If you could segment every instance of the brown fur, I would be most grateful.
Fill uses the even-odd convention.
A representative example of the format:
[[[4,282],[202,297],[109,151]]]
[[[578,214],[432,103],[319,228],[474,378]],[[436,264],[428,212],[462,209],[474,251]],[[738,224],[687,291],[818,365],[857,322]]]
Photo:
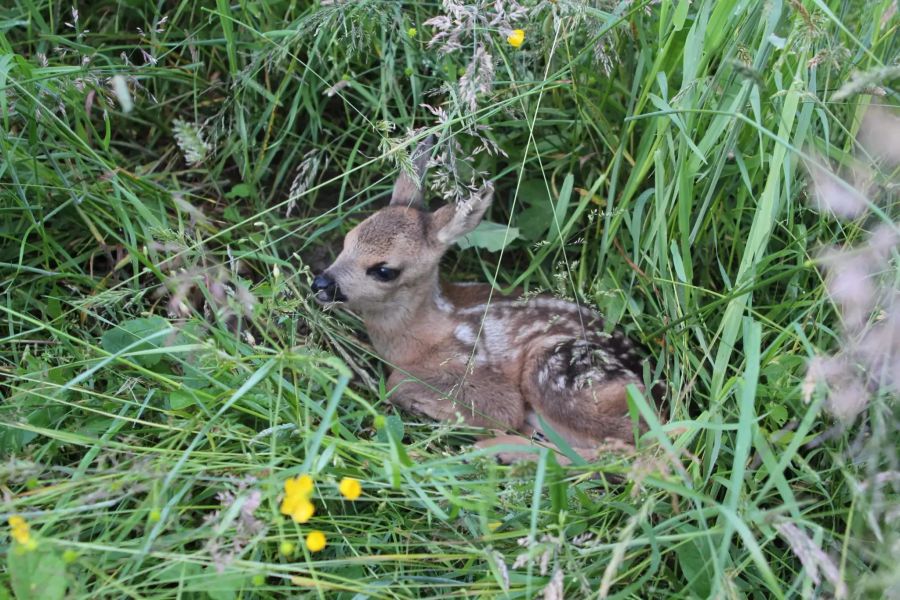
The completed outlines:
[[[633,425],[627,415],[625,388],[630,382],[641,387],[642,361],[634,345],[619,332],[603,333],[603,318],[594,310],[544,295],[524,300],[499,295],[486,284],[439,283],[439,261],[450,245],[475,227],[492,200],[489,186],[464,206],[447,205],[432,213],[422,210],[420,194],[406,177],[400,179],[390,206],[378,211],[347,234],[341,254],[323,275],[336,284],[348,308],[358,313],[364,322],[376,351],[393,368],[388,381],[391,401],[408,410],[440,420],[462,418],[471,425],[532,436],[542,434],[538,415],[585,457],[595,456],[606,440],[633,440]],[[379,263],[401,271],[397,279],[385,282],[374,278],[366,271]],[[486,447],[508,437],[480,442]]]

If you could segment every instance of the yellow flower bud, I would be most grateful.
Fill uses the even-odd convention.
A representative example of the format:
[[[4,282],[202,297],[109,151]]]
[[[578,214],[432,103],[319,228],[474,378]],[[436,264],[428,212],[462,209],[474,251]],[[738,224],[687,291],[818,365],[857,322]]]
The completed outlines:
[[[294,553],[295,545],[291,542],[285,541],[280,544],[279,549],[280,553],[285,556],[290,556]]]

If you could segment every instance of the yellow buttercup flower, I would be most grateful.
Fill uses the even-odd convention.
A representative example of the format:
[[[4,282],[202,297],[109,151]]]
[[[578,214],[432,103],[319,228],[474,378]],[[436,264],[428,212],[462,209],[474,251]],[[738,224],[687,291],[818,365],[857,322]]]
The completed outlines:
[[[309,533],[306,539],[306,546],[310,552],[318,552],[325,548],[326,544],[326,539],[323,532],[317,530]]]
[[[362,490],[360,481],[352,478],[346,477],[339,482],[339,490],[342,495],[349,500],[353,501],[359,498]]]
[[[8,523],[10,527],[14,530],[24,529],[27,530],[28,526],[23,517],[17,515],[13,515],[8,518]]]
[[[21,546],[26,550],[34,550],[37,546],[37,542],[32,536],[30,532],[30,527],[21,516],[15,515],[8,518],[8,522],[11,529],[11,537]]]
[[[285,493],[288,495],[299,495],[308,497],[312,494],[314,487],[314,482],[311,476],[304,474],[294,478],[290,478],[285,481]]]
[[[301,524],[307,523],[315,513],[315,505],[310,501],[306,499],[301,499],[294,510],[292,511],[291,516],[294,521]]]
[[[315,507],[310,498],[314,488],[313,479],[308,475],[304,474],[296,478],[291,478],[285,481],[285,495],[282,501],[280,508],[281,513],[292,517],[295,522],[300,523],[304,523],[308,522],[315,512]]]
[[[507,38],[507,42],[515,48],[519,48],[524,41],[525,35],[525,31],[521,29],[515,29]]]
[[[282,502],[280,509],[281,513],[292,517],[294,521],[301,524],[308,522],[315,512],[315,506],[308,498],[300,496],[286,496]]]

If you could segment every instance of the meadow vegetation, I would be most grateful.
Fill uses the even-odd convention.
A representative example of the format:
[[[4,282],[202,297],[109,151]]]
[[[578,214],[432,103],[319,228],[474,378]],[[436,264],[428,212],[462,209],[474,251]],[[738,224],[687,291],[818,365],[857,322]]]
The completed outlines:
[[[900,351],[897,178],[899,159],[897,0],[448,0],[438,1],[150,0],[6,0],[0,7],[0,523],[0,598],[461,598],[876,598],[900,595],[900,439],[897,434]],[[487,179],[494,182],[496,197],[487,221],[444,261],[447,276],[587,301],[646,346],[671,395],[659,420],[636,389],[629,405],[651,425],[633,449],[564,467],[545,449],[532,462],[506,467],[472,446],[476,431],[399,412],[390,406],[385,367],[374,357],[353,315],[320,309],[309,294],[310,275],[333,257],[346,230],[387,201],[394,177],[411,166],[410,151],[429,133],[439,136],[428,193],[431,206],[464,200]]]

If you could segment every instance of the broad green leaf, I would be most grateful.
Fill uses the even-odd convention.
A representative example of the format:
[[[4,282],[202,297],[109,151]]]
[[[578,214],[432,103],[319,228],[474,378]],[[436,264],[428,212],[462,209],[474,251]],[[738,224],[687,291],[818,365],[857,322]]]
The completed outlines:
[[[697,537],[689,538],[686,542],[675,545],[675,550],[679,565],[683,574],[683,578],[688,584],[689,589],[699,598],[706,598],[710,596],[711,590],[711,583],[716,575],[712,566],[713,554],[709,541],[704,539],[700,530],[690,525],[685,525],[679,528],[680,533],[696,533]]]
[[[456,243],[463,249],[474,247],[482,248],[493,253],[501,250],[513,241],[519,237],[519,229],[515,227],[508,227],[507,225],[488,221],[482,221],[472,232],[465,236]]]
[[[191,391],[185,390],[175,390],[169,394],[169,405],[172,410],[181,410],[195,405],[196,403],[195,395]]]
[[[10,549],[7,559],[8,570],[13,591],[17,600],[56,600],[64,597],[67,585],[65,565],[61,558],[51,551],[41,549],[26,551],[17,546]]]
[[[523,181],[519,188],[518,196],[521,204],[527,207],[518,214],[515,223],[522,237],[530,241],[537,241],[542,239],[552,222],[554,212],[552,202],[545,181],[538,179]]]
[[[112,354],[120,353],[127,349],[126,356],[131,353],[160,348],[163,343],[165,336],[159,334],[171,328],[168,321],[158,315],[145,318],[139,318],[123,322],[116,327],[104,333],[101,339],[102,348]],[[162,354],[149,354],[130,357],[133,361],[145,367],[151,367],[157,364],[162,358]]]
[[[404,425],[402,419],[396,415],[389,415],[384,418],[383,422],[383,426],[379,427],[376,432],[376,439],[382,443],[389,443],[389,437],[392,437],[397,440],[402,440],[404,435]]]
[[[233,186],[229,192],[224,196],[229,199],[238,198],[250,198],[254,191],[252,186],[246,183],[240,183]]]
[[[783,426],[788,420],[788,412],[786,408],[783,404],[775,402],[770,402],[766,404],[766,410],[768,413],[768,419],[770,420],[779,427]]]
[[[218,572],[215,566],[211,565],[205,571],[196,581],[191,583],[188,587],[193,591],[204,591],[211,600],[233,600],[244,585],[246,585],[249,579],[249,575],[239,571],[228,569],[223,572]]]

